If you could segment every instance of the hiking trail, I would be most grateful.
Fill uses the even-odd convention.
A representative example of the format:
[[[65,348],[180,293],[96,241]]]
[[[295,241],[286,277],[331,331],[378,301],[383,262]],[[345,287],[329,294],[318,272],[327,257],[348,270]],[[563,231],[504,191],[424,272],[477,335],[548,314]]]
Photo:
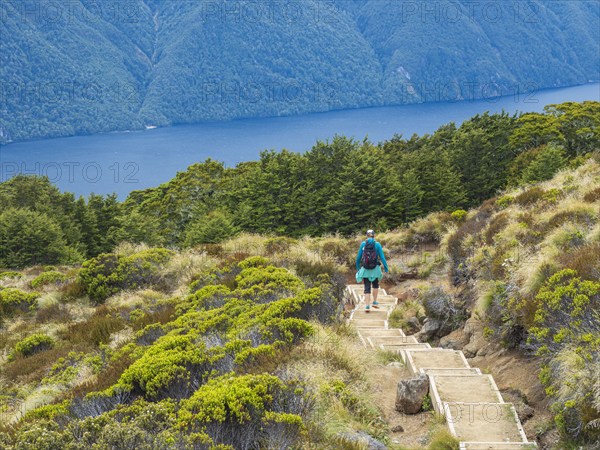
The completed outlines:
[[[492,376],[481,373],[480,369],[471,367],[462,351],[442,348],[433,348],[427,343],[422,343],[412,336],[406,336],[400,328],[388,328],[388,318],[397,303],[398,299],[386,293],[385,289],[380,289],[378,299],[380,309],[372,309],[367,315],[364,311],[363,285],[347,285],[347,292],[355,306],[348,321],[355,326],[362,341],[366,348],[387,350],[399,353],[404,363],[413,376],[424,374],[429,378],[429,393],[434,411],[444,417],[449,430],[460,442],[460,450],[502,450],[537,449],[537,444],[528,440],[512,403],[505,403]],[[395,391],[388,394],[395,398]]]

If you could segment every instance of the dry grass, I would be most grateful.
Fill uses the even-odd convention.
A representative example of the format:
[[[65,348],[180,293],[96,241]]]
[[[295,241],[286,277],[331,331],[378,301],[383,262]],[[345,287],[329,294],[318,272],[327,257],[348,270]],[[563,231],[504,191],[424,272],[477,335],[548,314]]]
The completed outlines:
[[[377,406],[372,403],[373,394],[371,381],[376,379],[379,366],[375,352],[365,352],[362,344],[347,326],[325,327],[317,323],[313,323],[316,333],[292,351],[290,360],[285,370],[291,375],[305,380],[307,384],[316,388],[318,422],[320,430],[330,440],[340,433],[358,430],[367,430],[372,424],[367,421],[372,419],[371,414],[376,414]],[[355,406],[354,410],[343,400],[330,394],[331,383],[336,381],[343,382],[347,389],[347,394]]]
[[[106,306],[99,306],[88,320],[70,325],[58,335],[63,339],[74,345],[90,346],[95,347],[102,343],[107,344],[111,338],[111,334],[122,330],[125,326],[125,320],[115,311],[110,309]]]
[[[168,298],[167,294],[151,289],[141,289],[143,290],[131,291],[123,291],[109,298],[105,303],[106,306],[110,308],[121,309],[130,309],[141,308],[150,309],[160,302]]]
[[[64,357],[74,348],[65,346],[61,346],[37,353],[29,357],[17,357],[11,362],[3,365],[2,376],[13,383],[29,383],[40,380],[46,376],[49,370],[58,358]]]
[[[70,323],[73,319],[73,317],[69,311],[69,308],[64,305],[61,305],[57,303],[52,303],[39,309],[36,314],[35,321],[38,323],[43,323],[56,322],[62,324]]]

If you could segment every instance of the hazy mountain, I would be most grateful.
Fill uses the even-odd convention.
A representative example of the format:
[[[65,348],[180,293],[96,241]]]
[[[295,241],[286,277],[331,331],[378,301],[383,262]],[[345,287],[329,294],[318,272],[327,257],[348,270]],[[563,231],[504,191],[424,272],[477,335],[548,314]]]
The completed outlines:
[[[281,115],[346,108],[427,101],[471,99],[588,82],[600,79],[600,6],[594,1],[473,2],[469,1],[424,2],[347,0],[290,2],[135,0],[120,2],[105,0],[76,0],[62,4],[45,0],[1,3],[0,8],[0,142],[25,139],[136,128],[213,119]]]

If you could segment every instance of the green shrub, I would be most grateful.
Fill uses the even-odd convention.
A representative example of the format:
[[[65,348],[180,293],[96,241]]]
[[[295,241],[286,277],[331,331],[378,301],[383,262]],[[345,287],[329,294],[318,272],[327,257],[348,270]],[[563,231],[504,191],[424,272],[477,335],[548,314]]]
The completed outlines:
[[[558,203],[559,200],[564,197],[564,193],[560,189],[552,188],[551,188],[544,193],[544,200],[545,200],[549,203],[554,204]]]
[[[179,413],[179,423],[181,427],[191,429],[206,429],[207,433],[217,442],[237,448],[271,448],[266,440],[277,438],[279,445],[275,448],[284,448],[293,447],[299,439],[303,424],[302,415],[306,413],[306,407],[309,403],[303,400],[305,393],[302,387],[296,383],[289,385],[274,376],[268,374],[236,376],[232,373],[209,381],[199,389],[188,399],[182,401]]]
[[[246,289],[254,287],[260,290],[277,291],[279,292],[283,290],[288,291],[297,291],[305,285],[298,278],[286,269],[273,266],[265,267],[251,267],[243,269],[240,274],[236,277],[236,284],[239,289]]]
[[[39,293],[27,293],[15,288],[9,288],[0,290],[0,318],[3,316],[9,316],[18,311],[25,312],[31,311],[37,307],[37,300],[39,297]]]
[[[54,340],[50,337],[46,335],[42,334],[34,334],[29,336],[18,342],[15,346],[14,350],[16,355],[19,355],[24,357],[28,357],[36,353],[52,348],[54,345]]]
[[[490,287],[484,296],[482,305],[485,311],[485,317],[484,322],[486,326],[484,332],[488,337],[495,336],[495,339],[505,347],[510,348],[516,348],[522,343],[526,336],[524,323],[527,323],[527,313],[521,309],[521,305],[517,303],[516,299],[509,296],[506,284],[497,280]]]
[[[463,222],[467,215],[468,214],[467,211],[460,209],[459,210],[455,210],[451,215],[452,219],[456,222]]]
[[[239,268],[243,270],[244,269],[266,267],[270,265],[270,261],[266,258],[259,256],[253,256],[246,259],[238,263]]]
[[[203,384],[207,381],[212,370],[216,367],[218,362],[223,362],[223,371],[232,369],[231,362],[224,361],[227,353],[223,347],[206,348],[197,331],[191,331],[183,335],[167,335],[160,338],[146,350],[143,356],[126,369],[119,381],[117,387],[129,391],[137,391],[142,393],[149,399],[159,399],[169,397],[181,399],[187,397],[193,392],[194,386]]]
[[[554,400],[552,407],[558,428],[570,439],[597,439],[600,435],[597,428],[587,425],[600,420],[600,411],[593,405],[600,396],[594,384],[600,364],[600,322],[596,313],[600,308],[600,284],[598,280],[583,280],[574,270],[566,269],[551,276],[540,290],[536,298],[537,309],[533,326],[530,330],[530,342],[538,350],[538,354],[544,358],[545,364],[539,378],[546,389],[546,394]],[[596,400],[590,393],[597,392]]]
[[[0,272],[0,281],[6,279],[18,279],[22,278],[22,274],[18,272],[12,271],[6,271],[4,272]]]
[[[521,181],[524,183],[534,183],[551,179],[560,169],[566,166],[565,152],[562,147],[547,145],[549,146],[544,146],[525,169],[522,174]]]
[[[504,209],[511,205],[514,201],[513,197],[509,195],[505,195],[500,197],[496,200],[496,204],[500,209]]]
[[[530,330],[532,334],[532,341],[538,348],[538,354],[553,354],[568,345],[580,348],[588,355],[595,351],[600,351],[600,323],[595,315],[600,308],[600,281],[581,280],[573,269],[565,269],[551,276],[536,296],[537,309],[534,321],[535,326]]]
[[[65,282],[68,278],[67,276],[57,271],[50,271],[44,272],[32,280],[30,284],[32,288],[37,288],[51,284],[57,285]]]
[[[146,250],[127,256],[123,256],[115,254],[102,254],[85,262],[78,276],[78,280],[90,299],[98,303],[124,289],[136,289],[153,286],[160,281],[160,269],[170,260],[174,253],[168,249],[156,248]]]

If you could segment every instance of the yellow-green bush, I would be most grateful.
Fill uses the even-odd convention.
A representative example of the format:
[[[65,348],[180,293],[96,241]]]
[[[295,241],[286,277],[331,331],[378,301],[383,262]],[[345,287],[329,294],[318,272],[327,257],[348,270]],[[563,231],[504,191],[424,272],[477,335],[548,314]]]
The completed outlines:
[[[54,345],[54,339],[46,335],[42,334],[33,334],[23,339],[16,344],[14,350],[15,355],[19,355],[23,357],[27,357],[32,355],[38,352],[46,350],[52,348]]]
[[[271,266],[265,267],[253,267],[243,268],[242,272],[236,277],[236,284],[239,289],[248,289],[252,287],[256,287],[264,291],[297,291],[303,287],[303,282],[286,269]]]
[[[38,424],[49,418],[62,425],[54,438],[65,448],[133,448],[148,449],[163,448],[232,449],[247,445],[258,448],[293,448],[304,427],[304,419],[314,405],[303,384],[289,379],[283,381],[272,375],[247,375],[261,371],[278,369],[289,356],[294,345],[315,331],[308,319],[330,320],[334,299],[331,277],[320,275],[310,289],[289,270],[272,266],[266,258],[256,257],[215,268],[216,284],[202,287],[183,298],[164,299],[155,307],[170,307],[170,315],[162,322],[146,323],[136,334],[136,341],[115,350],[102,344],[130,321],[139,322],[152,312],[144,311],[131,318],[129,311],[100,306],[92,316],[59,332],[60,337],[73,345],[84,345],[86,350],[67,354],[50,365],[44,383],[71,389],[71,402],[40,409],[29,417]],[[10,445],[22,445],[29,430],[24,424],[11,438]],[[94,375],[85,384],[73,383],[84,370]],[[112,271],[116,271],[123,257],[113,259]],[[33,439],[36,445],[45,445],[45,441]],[[91,344],[101,346],[89,350]]]
[[[600,351],[600,321],[597,316],[597,312],[600,308],[600,282],[581,279],[574,270],[566,269],[552,275],[536,296],[537,310],[534,321],[535,325],[531,330],[533,341],[539,348],[538,354],[553,354],[568,345],[573,346],[588,355],[596,351]]]
[[[600,438],[600,433],[597,428],[588,426],[591,422],[600,420],[600,411],[594,403],[594,380],[597,380],[597,370],[600,365],[600,321],[597,314],[600,309],[600,281],[582,280],[574,270],[566,269],[555,273],[540,290],[536,298],[537,310],[529,341],[538,349],[538,354],[545,358],[546,363],[540,375],[540,379],[546,388],[546,392],[554,401],[552,409],[556,415],[556,422],[560,430],[567,436],[585,441]]]
[[[60,272],[51,270],[51,271],[44,272],[35,278],[30,282],[31,287],[35,289],[51,284],[57,285],[65,281],[69,278]]]
[[[0,319],[5,316],[9,316],[19,311],[24,312],[30,311],[36,308],[39,295],[38,293],[28,293],[15,288],[8,288],[6,289],[0,290]]]
[[[275,376],[267,374],[238,376],[229,374],[210,380],[207,384],[201,387],[188,399],[182,401],[178,417],[180,427],[193,430],[203,430],[216,441],[237,448],[272,448],[265,439],[278,444],[276,448],[290,447],[295,444],[303,427],[302,415],[306,412],[305,390],[299,383],[287,384]]]
[[[68,386],[74,381],[84,367],[88,367],[94,374],[98,374],[101,370],[103,366],[102,356],[93,354],[86,354],[82,352],[69,352],[68,356],[59,358],[52,366],[47,376],[42,381],[43,384],[51,384]]]
[[[118,383],[117,388],[129,391],[138,391],[150,399],[159,399],[168,397],[177,398],[187,397],[194,390],[194,386],[200,385],[207,381],[218,362],[222,362],[224,371],[231,370],[232,362],[225,361],[227,351],[222,347],[207,349],[197,332],[191,331],[184,335],[167,335],[160,338],[146,350],[142,357],[125,370]]]
[[[22,276],[22,274],[18,272],[14,271],[6,271],[4,272],[0,272],[0,280],[8,279],[12,278],[16,279],[20,279]]]
[[[467,215],[467,211],[460,209],[458,210],[456,210],[453,212],[451,214],[452,219],[457,222],[463,222]]]
[[[513,197],[509,195],[505,195],[500,197],[496,200],[496,204],[500,209],[504,209],[511,205],[514,201],[514,197]]]

